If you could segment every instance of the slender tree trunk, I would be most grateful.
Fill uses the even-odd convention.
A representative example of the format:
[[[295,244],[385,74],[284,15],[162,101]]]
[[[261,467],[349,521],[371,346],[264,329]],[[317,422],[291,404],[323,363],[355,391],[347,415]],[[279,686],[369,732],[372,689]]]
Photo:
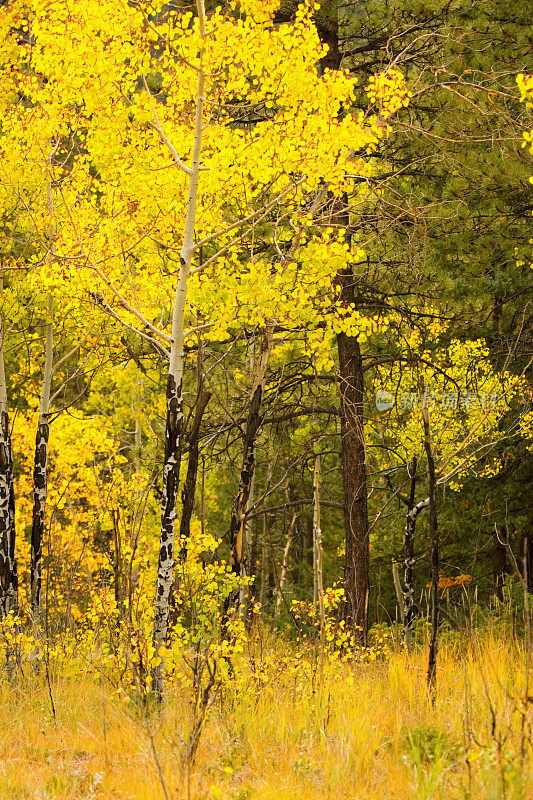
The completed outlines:
[[[355,643],[366,644],[369,585],[369,538],[367,496],[367,482],[363,411],[364,381],[363,364],[359,342],[356,337],[349,336],[342,332],[337,337],[339,360],[339,374],[341,401],[341,435],[345,533],[346,537],[345,558],[345,590],[344,617],[347,627],[353,634]],[[341,286],[340,303],[354,303],[353,273],[348,271],[337,276]]]
[[[319,612],[323,601],[322,566],[322,536],[321,525],[320,502],[320,456],[316,455],[315,460],[313,479],[313,560],[314,582],[315,589],[314,596],[314,601],[319,607]]]
[[[503,601],[503,589],[505,577],[507,573],[507,558],[506,533],[496,528],[494,534],[493,565],[493,575],[494,595],[499,602]]]
[[[179,550],[173,588],[171,595],[171,618],[174,623],[178,619],[181,602],[179,598],[184,570],[187,558],[192,516],[193,516],[196,491],[199,460],[199,445],[201,424],[206,407],[211,397],[211,393],[207,391],[200,385],[196,403],[195,413],[193,423],[188,436],[188,463],[187,472],[181,495],[182,507],[179,536]]]
[[[299,512],[295,511],[292,516],[291,522],[288,530],[286,542],[284,550],[280,578],[277,593],[274,617],[278,617],[283,597],[283,593],[288,574],[288,570],[290,549],[293,541],[297,518]],[[287,489],[287,499],[289,502],[290,496],[289,491]]]
[[[195,128],[185,227],[180,266],[172,317],[172,337],[166,397],[166,423],[162,491],[161,528],[154,612],[153,644],[157,655],[166,640],[170,609],[170,597],[173,575],[174,559],[175,509],[178,490],[184,421],[183,408],[184,328],[188,281],[194,249],[194,237],[201,154],[205,75],[201,58],[199,59],[196,101]],[[152,689],[160,699],[163,693],[164,675],[164,658],[152,669]],[[197,0],[197,5],[200,37],[206,40],[204,0]]]
[[[414,594],[414,567],[415,563],[414,552],[414,540],[417,518],[420,512],[430,504],[429,497],[408,509],[406,517],[404,555],[404,586],[403,590],[404,608],[404,643],[408,650],[412,644],[412,636],[415,613]]]
[[[4,620],[9,613],[18,614],[18,578],[15,551],[15,504],[13,478],[13,463],[9,420],[8,405],[4,358],[4,344],[5,330],[2,317],[0,315],[0,617]],[[11,659],[8,653],[7,659],[9,670]]]
[[[321,463],[320,456],[316,454],[314,468],[313,491],[313,534],[314,556],[314,584],[316,588],[316,598],[315,603],[318,607],[320,640],[319,638],[319,657],[320,683],[322,686],[325,642],[325,616],[323,582],[323,555],[321,521],[320,508],[320,479]]]
[[[341,401],[342,469],[343,473],[345,529],[346,533],[345,562],[345,591],[344,618],[348,628],[352,631],[355,643],[366,644],[368,617],[369,583],[369,532],[367,502],[367,480],[363,417],[364,377],[360,345],[357,338],[341,333],[337,335]],[[321,61],[320,68],[340,69],[342,57],[339,41],[339,0],[324,0],[315,17],[319,39],[330,48]],[[340,287],[339,303],[355,305],[354,277],[351,269],[338,273],[337,282]]]
[[[408,510],[406,520],[404,542],[404,579],[403,602],[404,644],[408,650],[411,645],[414,614],[413,582],[414,570],[414,536],[415,532],[416,518],[413,514],[416,485],[416,478],[417,460],[415,456],[412,461],[409,467],[410,479],[410,490]]]
[[[524,534],[522,541],[522,552],[526,554],[522,562],[523,570],[523,577],[526,582],[527,592],[532,595],[533,591],[533,536],[528,529]]]
[[[267,538],[268,523],[267,522],[267,515],[263,514],[263,533],[261,545],[261,568],[260,579],[260,601],[262,612],[263,614],[264,612],[268,594],[269,570],[269,558]]]
[[[212,393],[201,388],[197,400],[194,419],[188,438],[188,465],[186,478],[182,490],[182,513],[180,523],[180,540],[179,563],[184,566],[187,556],[187,549],[195,498],[199,460],[199,451],[200,429],[204,413]]]
[[[424,431],[424,444],[428,466],[429,500],[430,530],[430,565],[431,587],[430,593],[431,599],[431,628],[429,652],[427,679],[428,686],[433,696],[436,691],[436,673],[438,646],[439,606],[438,586],[439,582],[439,544],[438,523],[436,503],[436,481],[435,466],[432,448],[429,411],[424,401],[422,412]],[[424,398],[426,391],[421,391]]]
[[[35,447],[33,479],[33,500],[30,579],[31,591],[31,610],[34,624],[39,625],[41,602],[42,551],[47,495],[48,449],[50,426],[50,405],[53,368],[54,328],[54,313],[53,298],[49,294],[47,304],[48,321],[45,326],[45,353],[43,379]],[[47,203],[49,219],[49,243],[48,262],[53,263],[55,255],[55,213],[51,177],[52,160],[59,143],[59,138],[47,158],[48,179],[47,184]]]
[[[408,650],[411,646],[415,612],[414,597],[414,567],[415,563],[414,552],[414,540],[417,518],[420,512],[429,505],[429,497],[415,505],[417,460],[415,456],[410,464],[409,473],[411,481],[410,488],[410,494],[408,498],[403,498],[409,508],[406,517],[404,544],[404,579],[403,598],[404,644]]]
[[[191,528],[191,522],[194,509],[197,481],[199,458],[199,449],[200,429],[204,412],[211,397],[211,393],[204,390],[203,386],[200,382],[196,403],[194,418],[191,429],[187,436],[188,440],[188,464],[186,477],[183,485],[181,497],[182,503],[182,509],[179,534],[179,549],[170,600],[169,624],[175,624],[178,620],[183,606],[181,594],[186,565]]]
[[[36,437],[33,478],[33,504],[31,546],[31,608],[34,624],[39,624],[41,605],[42,546],[44,530],[47,494],[48,446],[50,426],[50,403],[53,362],[53,321],[54,311],[51,295],[48,299],[48,308],[49,320],[45,327],[45,362],[38,423]]]
[[[403,597],[397,561],[393,557],[392,562],[392,567],[393,579],[397,601],[400,614],[400,618],[403,626],[405,621],[404,614],[404,606]]]
[[[243,569],[247,576],[251,576],[253,572],[252,556],[253,552],[253,529],[251,521],[245,520],[244,535]],[[245,619],[248,619],[248,615],[251,593],[251,587],[242,583],[240,587],[239,596],[239,606],[243,611]],[[254,501],[255,479],[255,468],[251,482],[249,494],[246,505],[245,515],[248,513]]]
[[[270,567],[269,554],[268,527],[268,514],[262,514],[262,535],[261,542],[259,598],[261,607],[262,616],[264,619],[264,612],[268,598],[269,588],[269,573]],[[276,459],[271,453],[270,443],[267,444],[267,470],[265,484],[265,492],[269,489],[274,471]]]
[[[367,497],[367,482],[363,424],[363,397],[364,393],[363,366],[358,339],[342,333],[337,336],[339,359],[341,405],[342,465],[344,494],[344,512],[346,535],[345,589],[344,616],[347,626],[352,632],[356,643],[362,644],[366,642],[369,587],[369,547]],[[320,73],[326,68],[337,70],[341,67],[342,54],[339,44],[339,0],[323,0],[315,14],[314,19],[321,42],[328,46],[328,53],[320,60],[319,69]],[[353,274],[348,271],[339,273],[337,281],[341,288],[340,303],[354,303]],[[283,0],[275,17],[279,23],[291,19],[295,12],[297,3],[292,0]]]
[[[246,513],[255,471],[255,450],[256,438],[262,422],[261,409],[261,404],[268,362],[272,341],[272,328],[269,324],[263,334],[257,360],[246,425],[243,437],[243,456],[238,491],[233,503],[231,514],[229,534],[230,550],[230,563],[233,574],[241,578],[246,575],[248,565],[246,559],[247,551],[245,538],[246,534]],[[240,592],[239,588],[231,593],[226,602],[226,614],[232,605],[238,605]]]

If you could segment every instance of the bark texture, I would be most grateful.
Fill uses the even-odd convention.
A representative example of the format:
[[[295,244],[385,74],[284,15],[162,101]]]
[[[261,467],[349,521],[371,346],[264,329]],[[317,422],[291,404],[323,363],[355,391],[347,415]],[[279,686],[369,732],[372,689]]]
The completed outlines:
[[[15,502],[13,478],[13,463],[8,408],[7,389],[4,360],[4,344],[5,332],[3,319],[0,315],[0,616],[3,620],[10,612],[14,614],[18,614],[18,577],[15,550]],[[0,291],[3,287],[0,276]],[[8,653],[8,668],[11,659]]]
[[[424,444],[428,466],[429,502],[430,530],[430,565],[431,587],[430,593],[431,603],[431,628],[428,665],[427,681],[430,692],[434,695],[436,688],[436,673],[438,646],[439,609],[439,597],[438,593],[439,577],[439,545],[438,522],[436,502],[436,493],[437,487],[436,480],[435,465],[432,448],[429,415],[427,404],[422,410],[424,429]],[[425,390],[421,394],[425,397]]]
[[[319,643],[319,659],[320,681],[322,685],[324,660],[325,638],[325,613],[323,583],[323,555],[321,522],[320,505],[320,486],[321,460],[319,454],[315,458],[313,485],[313,535],[314,557],[314,575],[315,599],[314,597],[315,606],[318,605],[319,625],[320,638]]]
[[[45,351],[43,379],[40,401],[39,418],[36,434],[33,477],[33,498],[30,577],[31,597],[31,609],[34,622],[38,625],[41,607],[42,545],[43,541],[47,496],[48,447],[50,427],[50,409],[53,366],[54,330],[54,308],[52,295],[50,293],[47,302],[49,319],[45,326]],[[54,155],[59,145],[59,137],[47,158],[47,167],[49,171],[47,183],[47,203],[49,218],[49,244],[48,261],[53,264],[55,256],[55,215],[52,182],[50,172]]]
[[[344,618],[347,626],[353,633],[355,643],[362,644],[366,643],[369,584],[369,538],[367,496],[367,478],[363,418],[364,377],[362,356],[358,339],[343,332],[337,335],[339,362],[339,378],[341,401],[341,434],[344,518],[346,541]],[[341,286],[340,303],[354,303],[354,281],[352,271],[339,273],[338,280]]]
[[[0,417],[0,614],[3,619],[10,613],[18,614],[18,581],[17,566],[15,554],[15,504],[13,480],[13,465],[9,421],[7,410],[0,410]]]
[[[33,477],[33,507],[32,518],[30,578],[31,586],[31,608],[34,621],[38,622],[41,608],[42,553],[47,495],[48,449],[50,427],[50,404],[53,363],[53,306],[51,296],[48,300],[48,308],[50,319],[45,328],[45,359],[39,418],[36,434]]]
[[[165,436],[165,449],[163,469],[160,547],[159,552],[154,617],[154,632],[153,639],[156,652],[166,641],[170,609],[170,596],[173,578],[174,556],[175,509],[179,483],[183,426],[183,404],[181,383],[176,387],[174,376],[169,374],[167,386],[167,414]],[[155,668],[152,675],[153,689],[159,696],[163,693],[163,671]]]
[[[41,606],[42,545],[44,529],[47,493],[47,466],[48,456],[49,424],[48,419],[42,419],[37,426],[33,478],[33,503],[31,545],[31,607],[34,618],[39,615]]]
[[[175,622],[178,617],[181,602],[179,598],[183,574],[183,569],[187,559],[192,516],[194,509],[198,472],[200,428],[204,413],[211,396],[210,392],[201,390],[197,398],[194,419],[188,438],[189,442],[187,474],[183,485],[181,497],[182,503],[182,510],[179,533],[179,550],[177,558],[177,566],[174,578],[171,602],[170,618]]]
[[[415,563],[414,550],[414,540],[417,518],[421,511],[429,506],[429,497],[419,503],[410,507],[406,517],[404,552],[404,585],[403,589],[404,615],[404,643],[407,648],[411,648],[412,640],[413,626],[415,614],[414,595],[414,567]]]

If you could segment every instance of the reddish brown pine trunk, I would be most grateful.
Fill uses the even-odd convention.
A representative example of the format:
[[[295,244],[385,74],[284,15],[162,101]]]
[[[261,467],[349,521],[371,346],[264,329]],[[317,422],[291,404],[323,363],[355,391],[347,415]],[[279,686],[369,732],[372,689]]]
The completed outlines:
[[[345,623],[353,632],[355,643],[366,644],[369,588],[369,534],[367,500],[367,481],[363,418],[364,378],[362,357],[358,338],[341,333],[337,337],[341,401],[342,468],[344,493],[345,549],[345,592],[344,615]],[[324,0],[315,17],[315,22],[321,42],[328,45],[328,52],[321,61],[319,68],[337,70],[341,67],[342,55],[339,45],[339,0]],[[350,271],[339,273],[337,281],[341,288],[339,302],[354,304],[353,272]]]

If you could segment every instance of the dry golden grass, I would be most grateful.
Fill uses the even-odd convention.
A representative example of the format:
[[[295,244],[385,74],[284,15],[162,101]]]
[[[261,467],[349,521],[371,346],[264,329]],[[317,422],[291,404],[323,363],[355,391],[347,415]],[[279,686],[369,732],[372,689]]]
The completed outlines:
[[[224,691],[211,707],[190,781],[190,797],[194,800],[318,800],[323,798],[369,800],[420,798],[510,800],[533,798],[533,774],[529,736],[529,710],[524,708],[525,657],[518,642],[505,642],[486,634],[476,645],[442,646],[439,655],[438,700],[432,705],[425,690],[425,653],[393,655],[388,662],[355,666],[326,663],[322,690],[313,684],[311,669],[276,671],[260,690],[251,679]],[[101,798],[159,800],[164,796],[143,714],[89,677],[71,679],[52,673],[52,691],[57,715],[54,721],[44,677],[28,675],[15,686],[1,686],[0,798]],[[161,762],[170,799],[187,798],[187,786],[179,771],[179,754],[190,723],[186,696],[170,692],[162,712],[151,711],[150,720],[156,751]],[[526,735],[521,754],[523,720]]]

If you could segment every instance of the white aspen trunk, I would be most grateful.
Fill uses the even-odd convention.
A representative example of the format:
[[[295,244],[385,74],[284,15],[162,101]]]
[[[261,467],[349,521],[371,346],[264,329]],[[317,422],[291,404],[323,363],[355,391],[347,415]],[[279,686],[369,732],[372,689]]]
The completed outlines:
[[[320,682],[322,686],[325,640],[325,615],[323,585],[323,560],[322,537],[320,513],[320,474],[321,468],[320,457],[318,454],[315,458],[313,488],[313,533],[315,580],[319,619],[320,634],[319,651]]]
[[[415,563],[414,552],[414,540],[416,520],[420,512],[425,508],[429,506],[429,497],[409,509],[406,517],[405,536],[403,604],[404,638],[404,645],[409,651],[412,644],[414,618],[415,614],[414,597],[414,567]]]
[[[33,500],[30,579],[31,593],[31,609],[34,623],[38,625],[41,603],[42,547],[46,507],[47,493],[48,445],[49,438],[51,386],[53,370],[54,324],[54,314],[53,299],[50,294],[47,299],[48,321],[45,326],[45,356],[42,389],[40,400],[39,417],[36,435],[33,478]],[[55,214],[50,171],[53,157],[59,144],[59,139],[47,157],[47,206],[49,218],[49,241],[48,262],[53,263],[55,252]]]
[[[175,508],[178,490],[183,428],[183,396],[182,391],[184,355],[184,325],[187,296],[187,287],[194,248],[194,237],[200,166],[205,79],[201,53],[198,69],[194,139],[189,184],[188,201],[180,267],[173,309],[172,324],[172,336],[166,398],[166,423],[162,491],[161,529],[154,611],[153,644],[157,655],[166,640],[170,610],[170,596],[172,584],[174,562]],[[164,680],[164,660],[161,655],[161,661],[152,668],[152,690],[162,699]],[[205,10],[203,0],[197,0],[197,6],[200,36],[205,43]]]
[[[14,614],[18,614],[18,584],[17,567],[15,553],[15,508],[13,478],[13,464],[9,420],[7,386],[5,373],[4,352],[5,329],[3,318],[0,314],[0,616],[3,620],[10,612]],[[7,654],[8,671],[11,675],[12,667],[10,654]],[[0,292],[3,287],[3,282],[0,276]]]
[[[47,496],[47,480],[50,404],[53,363],[53,323],[54,311],[52,299],[49,295],[48,302],[49,321],[45,327],[45,361],[35,448],[33,480],[33,505],[31,547],[31,609],[34,622],[38,623],[41,606],[42,544],[43,538]]]

